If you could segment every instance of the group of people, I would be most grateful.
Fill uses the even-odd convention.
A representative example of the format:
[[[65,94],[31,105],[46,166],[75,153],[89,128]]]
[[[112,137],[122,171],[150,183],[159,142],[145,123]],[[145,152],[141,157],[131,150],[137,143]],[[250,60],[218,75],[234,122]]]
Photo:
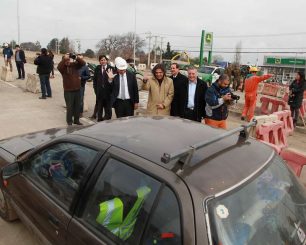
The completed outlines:
[[[187,73],[187,77],[181,74],[177,62],[171,65],[171,76],[167,78],[165,67],[161,64],[157,64],[152,70],[152,78],[144,77],[142,86],[142,90],[148,90],[147,114],[154,116],[165,116],[170,115],[204,123],[210,126],[227,129],[226,120],[228,116],[228,105],[232,104],[236,97],[231,91],[229,76],[225,74],[220,75],[219,79],[209,87],[205,82],[198,78],[197,69],[194,67],[189,67]],[[128,70],[128,64],[122,57],[116,57],[114,67],[110,65],[108,56],[104,55],[100,55],[98,59],[100,64],[94,69],[93,86],[96,97],[96,102],[94,111],[91,117],[100,121],[112,119],[112,108],[115,109],[116,118],[134,116],[134,111],[138,108],[139,100],[139,95],[137,81],[135,74]],[[63,77],[64,93],[67,109],[67,125],[80,124],[79,118],[82,114],[82,105],[86,81],[90,76],[89,72],[83,57],[78,55],[73,61],[68,53],[58,65],[58,69]],[[249,76],[246,80],[246,104],[242,116],[243,121],[247,117],[248,122],[253,118],[256,102],[256,94],[258,83],[272,76],[270,75],[256,76],[257,70],[255,67]]]
[[[167,78],[165,67],[161,64],[157,64],[152,70],[152,78],[144,77],[141,89],[148,90],[147,114],[165,116],[170,115],[204,123],[213,127],[226,128],[226,120],[228,116],[228,106],[236,99],[230,88],[230,76],[226,73],[221,75],[210,87],[197,76],[197,70],[194,66],[188,68],[187,77],[181,74],[178,63],[171,63],[171,76]],[[112,108],[114,108],[117,118],[134,115],[134,110],[138,109],[139,99],[138,86],[135,73],[129,71],[127,61],[120,57],[115,58],[115,66],[111,66],[107,55],[99,55],[99,65],[94,69],[93,86],[96,97],[96,103],[91,117],[100,121],[112,119]],[[63,78],[64,96],[67,109],[66,121],[68,125],[76,124],[81,125],[79,118],[83,116],[84,94],[86,81],[91,78],[88,67],[82,55],[65,54],[57,67]],[[244,82],[245,96],[245,103],[242,113],[241,119],[250,121],[253,117],[256,105],[258,84],[272,76],[271,74],[257,76],[258,69],[251,66]],[[52,98],[52,91],[49,79],[54,77],[54,54],[43,47],[34,61],[39,75],[42,95],[40,99]],[[299,110],[301,106],[306,83],[304,72],[298,72],[295,79],[290,86],[289,103],[292,115],[295,126],[299,116]],[[25,79],[24,65],[26,63],[25,52],[16,44],[15,59],[19,79]],[[3,53],[6,66],[10,66],[12,72],[12,58],[14,54],[10,46],[6,42],[3,49]],[[240,83],[236,82],[233,90],[238,89]]]
[[[24,80],[25,78],[25,74],[24,65],[26,62],[25,54],[24,52],[19,45],[15,45],[15,60],[16,66],[18,73],[18,78],[16,79],[20,79]],[[14,57],[14,53],[12,49],[8,43],[4,43],[3,48],[3,53],[5,64],[5,66],[9,66],[11,72],[13,71],[12,60],[13,55]]]

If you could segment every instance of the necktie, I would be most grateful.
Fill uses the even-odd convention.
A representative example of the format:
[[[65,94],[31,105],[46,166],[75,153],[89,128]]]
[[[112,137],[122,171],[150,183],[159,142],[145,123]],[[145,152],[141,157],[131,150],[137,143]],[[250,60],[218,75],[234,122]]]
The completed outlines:
[[[120,83],[121,97],[122,100],[125,100],[125,86],[124,79],[123,75],[120,75]]]
[[[103,66],[102,69],[102,74],[104,77],[105,73],[105,66]]]

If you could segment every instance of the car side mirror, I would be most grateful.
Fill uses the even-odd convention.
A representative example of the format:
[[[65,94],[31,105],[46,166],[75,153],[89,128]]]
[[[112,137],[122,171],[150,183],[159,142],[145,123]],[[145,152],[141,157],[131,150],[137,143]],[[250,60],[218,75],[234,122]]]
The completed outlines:
[[[12,177],[18,175],[20,172],[21,171],[19,162],[16,162],[12,163],[3,167],[1,170],[1,176],[2,180],[7,180]]]

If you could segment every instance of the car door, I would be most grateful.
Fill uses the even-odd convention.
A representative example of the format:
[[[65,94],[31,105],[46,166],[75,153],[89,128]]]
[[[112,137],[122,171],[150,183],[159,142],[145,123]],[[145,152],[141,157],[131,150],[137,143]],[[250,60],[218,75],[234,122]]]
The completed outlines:
[[[120,149],[112,146],[104,156],[91,179],[83,193],[75,215],[69,225],[68,230],[68,244],[134,244],[157,244],[163,239],[169,239],[167,244],[195,244],[193,209],[191,199],[187,189],[183,182],[174,174],[153,163]],[[134,225],[127,231],[121,228],[127,226],[132,222],[129,218],[133,212],[137,214],[134,221]],[[146,190],[146,195],[143,200],[141,206],[136,206],[139,201],[139,191]],[[169,182],[179,188],[173,190],[167,182]],[[189,225],[183,230],[183,219]],[[162,220],[163,226],[158,229],[159,224],[157,220]],[[182,206],[187,207],[184,211]]]
[[[61,142],[51,145],[31,155],[28,159],[23,162],[23,166],[22,173],[9,180],[8,187],[13,199],[18,214],[26,223],[30,224],[30,226],[39,237],[43,244],[66,244],[66,234],[67,228],[72,216],[70,210],[75,198],[77,198],[77,194],[81,188],[82,183],[91,170],[93,162],[97,161],[99,155],[97,150],[77,143]]]

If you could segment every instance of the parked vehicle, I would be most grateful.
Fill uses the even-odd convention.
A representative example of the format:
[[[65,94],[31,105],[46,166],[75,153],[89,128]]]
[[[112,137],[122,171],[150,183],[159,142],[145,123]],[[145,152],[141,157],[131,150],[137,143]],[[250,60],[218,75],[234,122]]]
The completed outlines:
[[[169,117],[132,117],[103,122],[89,127],[72,127],[42,131],[0,141],[0,216],[9,221],[19,218],[38,235],[42,244],[133,244],[208,245],[229,244],[274,245],[285,244],[296,245],[305,244],[306,218],[306,195],[305,190],[280,157],[268,146],[253,139],[248,139],[246,130],[252,124],[229,131],[225,131],[187,120]]]

